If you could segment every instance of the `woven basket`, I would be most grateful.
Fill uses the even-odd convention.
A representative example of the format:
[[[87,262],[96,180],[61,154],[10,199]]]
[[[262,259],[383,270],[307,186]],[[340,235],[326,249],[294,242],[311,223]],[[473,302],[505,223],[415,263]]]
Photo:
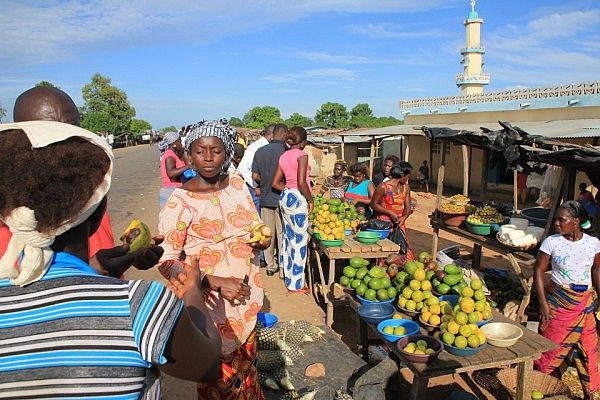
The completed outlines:
[[[507,368],[505,369],[495,369],[479,371],[473,374],[473,379],[480,385],[486,389],[498,400],[512,400],[516,397],[517,375],[517,368]],[[532,373],[532,381],[531,386],[532,390],[537,390],[543,393],[545,398],[549,398],[560,395],[571,396],[570,389],[561,380],[534,370]]]

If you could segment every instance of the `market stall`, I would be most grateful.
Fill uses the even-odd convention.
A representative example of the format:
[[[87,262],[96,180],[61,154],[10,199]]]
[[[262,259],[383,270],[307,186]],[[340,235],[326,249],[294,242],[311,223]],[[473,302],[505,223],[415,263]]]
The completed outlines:
[[[453,234],[473,242],[472,266],[475,270],[480,268],[482,246],[500,253],[508,260],[525,291],[515,319],[519,322],[526,322],[525,310],[530,300],[532,283],[532,270],[539,244],[549,233],[556,210],[562,201],[573,198],[577,170],[586,171],[592,182],[599,183],[597,163],[599,151],[597,149],[549,140],[541,136],[532,135],[507,123],[501,123],[503,130],[492,131],[482,128],[481,132],[459,131],[443,128],[422,127],[427,138],[441,141],[443,148],[449,143],[478,148],[485,152],[483,169],[487,170],[489,164],[503,158],[514,171],[514,192],[512,208],[505,205],[486,205],[487,174],[483,173],[482,178],[479,208],[473,206],[466,194],[454,196],[443,204],[443,196],[445,164],[443,155],[438,173],[436,211],[430,216],[433,233],[432,254],[437,254],[440,231]],[[561,170],[556,191],[549,210],[533,209],[537,212],[546,211],[543,218],[532,217],[523,212],[521,216],[517,206],[517,164],[528,169],[528,160],[559,166]],[[464,169],[468,170],[468,165],[464,165]],[[465,188],[469,184],[465,180]]]

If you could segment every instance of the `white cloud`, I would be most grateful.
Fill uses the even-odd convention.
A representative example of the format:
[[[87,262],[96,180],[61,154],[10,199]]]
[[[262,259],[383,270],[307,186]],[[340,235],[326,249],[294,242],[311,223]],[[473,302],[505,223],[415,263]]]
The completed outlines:
[[[0,17],[0,25],[3,29],[3,48],[0,54],[0,64],[18,64],[23,65],[56,63],[77,58],[89,52],[123,48],[154,43],[166,43],[175,40],[193,43],[207,42],[219,37],[263,29],[271,25],[296,20],[316,13],[333,12],[353,13],[400,12],[424,11],[454,3],[459,0],[423,0],[417,3],[411,0],[383,0],[375,2],[367,0],[306,0],[302,1],[272,0],[249,1],[243,0],[202,1],[190,0],[172,0],[167,2],[156,0],[134,1],[108,0],[92,0],[84,1],[66,0],[26,1],[4,0]]]
[[[341,81],[351,81],[357,79],[357,73],[353,70],[337,68],[322,68],[320,69],[313,69],[305,70],[299,73],[295,73],[263,76],[259,80],[267,81],[276,84],[291,83],[314,84],[324,85],[329,84],[336,84],[340,82],[332,80],[332,78]]]
[[[592,39],[598,37],[598,20],[600,20],[600,9],[590,9],[585,11],[573,10],[558,13],[552,10],[545,14],[540,14],[523,26],[508,24],[492,33],[485,42],[489,57],[488,68],[492,74],[492,79],[516,85],[549,85],[563,83],[571,83],[598,79],[600,64],[599,46]]]
[[[359,25],[349,25],[345,27],[345,30],[352,33],[375,38],[400,39],[431,37],[438,37],[445,34],[441,30],[435,29],[417,29],[396,24],[388,23],[380,23],[376,24],[370,23]]]

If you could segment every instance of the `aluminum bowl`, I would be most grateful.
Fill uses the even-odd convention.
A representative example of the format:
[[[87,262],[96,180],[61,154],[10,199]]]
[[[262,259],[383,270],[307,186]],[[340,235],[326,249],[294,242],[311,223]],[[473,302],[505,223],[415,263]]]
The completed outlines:
[[[491,345],[498,347],[509,347],[515,344],[523,335],[523,330],[518,326],[512,323],[498,322],[494,322],[485,325],[480,328],[486,337],[487,342]]]

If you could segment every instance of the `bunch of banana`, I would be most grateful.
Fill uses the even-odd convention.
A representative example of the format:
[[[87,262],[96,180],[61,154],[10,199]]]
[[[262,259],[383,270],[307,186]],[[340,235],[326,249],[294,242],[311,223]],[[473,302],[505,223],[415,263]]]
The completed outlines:
[[[138,219],[133,219],[129,225],[124,231],[120,237],[120,239],[123,243],[129,245],[129,253],[135,252],[141,249],[144,249],[150,246],[152,239],[151,232],[147,225]]]
[[[252,229],[250,239],[246,243],[251,246],[254,247],[258,245],[265,248],[269,246],[271,241],[272,235],[271,228],[266,225],[262,223],[257,225]]]

